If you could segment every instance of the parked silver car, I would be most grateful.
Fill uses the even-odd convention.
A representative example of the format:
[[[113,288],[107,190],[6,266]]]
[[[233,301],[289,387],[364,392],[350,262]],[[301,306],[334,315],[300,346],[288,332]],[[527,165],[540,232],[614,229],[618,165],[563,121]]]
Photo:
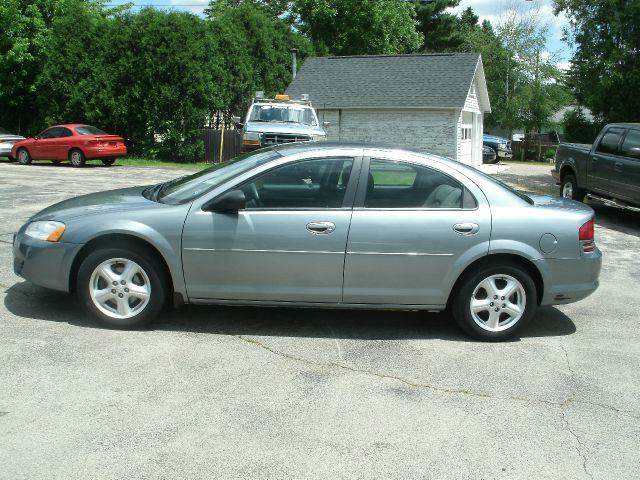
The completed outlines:
[[[140,327],[155,318],[169,297],[174,303],[297,306],[441,311],[448,307],[464,331],[481,340],[500,340],[514,335],[534,314],[538,305],[568,304],[586,297],[597,288],[602,255],[594,243],[592,208],[572,200],[517,193],[473,168],[436,156],[395,149],[330,144],[308,143],[268,148],[167,183],[92,194],[63,201],[36,214],[20,230],[14,240],[14,271],[35,284],[62,291],[75,291],[85,308],[105,326],[120,328]]]
[[[13,134],[1,127],[0,128],[0,156],[6,156],[13,160],[11,156],[11,152],[13,145],[17,142],[25,139],[25,137],[18,135]]]

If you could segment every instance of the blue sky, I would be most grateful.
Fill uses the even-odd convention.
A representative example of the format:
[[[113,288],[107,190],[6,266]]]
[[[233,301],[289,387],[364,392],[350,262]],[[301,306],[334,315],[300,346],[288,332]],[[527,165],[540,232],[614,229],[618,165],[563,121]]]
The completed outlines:
[[[566,67],[571,56],[571,50],[562,40],[562,30],[567,24],[567,20],[563,15],[557,16],[553,15],[552,0],[536,0],[532,1],[520,0],[460,0],[460,6],[453,11],[459,13],[468,7],[472,8],[482,21],[488,18],[494,26],[500,23],[501,19],[506,11],[511,8],[521,8],[525,12],[530,8],[539,8],[542,19],[548,24],[549,30],[547,49],[554,57],[562,67]],[[150,4],[169,7],[201,13],[208,4],[210,0],[132,0],[136,5],[145,4]],[[114,5],[126,3],[126,0],[114,0],[109,3]]]

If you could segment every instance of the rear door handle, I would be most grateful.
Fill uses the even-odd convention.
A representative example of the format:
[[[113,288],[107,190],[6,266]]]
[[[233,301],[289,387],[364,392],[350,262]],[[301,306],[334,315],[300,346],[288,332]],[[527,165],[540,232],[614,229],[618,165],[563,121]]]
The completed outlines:
[[[618,171],[622,171],[623,164],[620,162],[615,162],[615,170]]]
[[[478,232],[480,228],[479,224],[473,223],[461,223],[453,225],[453,230],[462,235],[472,235]]]
[[[307,230],[314,234],[329,234],[334,231],[336,227],[334,223],[330,222],[311,222],[306,225]]]

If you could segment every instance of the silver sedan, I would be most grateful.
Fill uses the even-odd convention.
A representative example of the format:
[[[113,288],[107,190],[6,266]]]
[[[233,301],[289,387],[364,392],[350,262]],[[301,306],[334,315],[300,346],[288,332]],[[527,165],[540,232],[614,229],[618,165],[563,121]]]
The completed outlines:
[[[166,303],[217,304],[448,311],[469,335],[482,340],[501,340],[514,336],[534,315],[538,306],[572,303],[586,297],[597,288],[602,256],[594,242],[594,212],[590,207],[572,200],[519,193],[474,169],[440,157],[403,150],[353,145],[306,143],[259,150],[184,178],[156,185],[96,193],[64,201],[35,214],[17,233],[14,243],[14,269],[17,274],[43,287],[76,293],[81,303],[101,324],[113,328],[140,328],[157,316]]]

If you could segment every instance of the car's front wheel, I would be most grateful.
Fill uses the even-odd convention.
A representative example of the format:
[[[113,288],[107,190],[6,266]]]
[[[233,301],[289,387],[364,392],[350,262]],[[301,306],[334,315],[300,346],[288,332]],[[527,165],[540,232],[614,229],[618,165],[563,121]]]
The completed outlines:
[[[456,321],[464,331],[474,338],[485,341],[496,341],[505,340],[514,336],[533,316],[537,307],[536,287],[530,275],[523,269],[517,265],[506,264],[499,266],[483,266],[464,278],[453,301],[452,309],[453,315]]]
[[[32,161],[31,155],[30,155],[28,150],[25,148],[20,148],[17,153],[18,163],[22,165],[29,165]]]
[[[101,160],[104,166],[110,166],[114,164],[116,160],[116,158],[103,158]]]
[[[151,322],[162,310],[166,297],[166,284],[161,267],[155,259],[139,251],[120,248],[95,250],[86,257],[79,268],[77,280],[77,292],[84,307],[101,324],[107,327],[121,329],[141,328]]]

